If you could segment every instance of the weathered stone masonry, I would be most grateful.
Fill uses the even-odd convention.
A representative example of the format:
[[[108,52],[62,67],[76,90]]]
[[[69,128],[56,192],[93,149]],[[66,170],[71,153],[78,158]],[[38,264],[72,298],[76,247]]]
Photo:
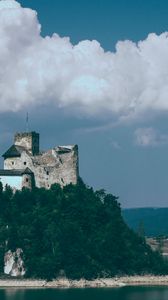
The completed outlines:
[[[60,146],[54,147],[54,148],[45,152],[41,152],[39,148],[39,134],[35,132],[25,132],[23,133],[16,133],[14,139],[14,144],[3,154],[4,160],[4,170],[0,170],[0,175],[1,179],[7,178],[13,176],[22,176],[22,180],[21,187],[25,186],[31,188],[33,184],[38,187],[43,187],[47,189],[54,183],[58,183],[62,186],[66,185],[70,183],[76,184],[78,179],[79,174],[78,167],[78,145]]]

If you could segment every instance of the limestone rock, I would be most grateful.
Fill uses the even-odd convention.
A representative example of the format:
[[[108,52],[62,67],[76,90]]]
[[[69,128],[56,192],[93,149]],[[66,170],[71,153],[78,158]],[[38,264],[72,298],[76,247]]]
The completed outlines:
[[[14,277],[18,276],[22,276],[25,275],[25,270],[24,263],[22,257],[22,253],[23,253],[22,249],[18,248],[17,248],[15,252],[13,252],[10,250],[6,252],[4,259],[4,273],[10,275]]]

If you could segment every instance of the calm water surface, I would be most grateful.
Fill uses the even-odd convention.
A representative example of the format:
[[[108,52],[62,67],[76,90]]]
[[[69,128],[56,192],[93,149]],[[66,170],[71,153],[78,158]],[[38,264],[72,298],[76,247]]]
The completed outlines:
[[[0,300],[168,300],[168,287],[126,287],[122,288],[115,288],[111,289],[111,288],[107,289],[101,288],[102,289],[97,288],[93,289],[25,289],[19,288],[21,289],[10,288],[4,289],[0,289]]]

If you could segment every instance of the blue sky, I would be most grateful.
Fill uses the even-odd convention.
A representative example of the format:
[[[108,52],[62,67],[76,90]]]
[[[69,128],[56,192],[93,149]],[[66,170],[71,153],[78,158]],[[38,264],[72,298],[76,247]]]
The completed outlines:
[[[84,82],[84,87],[92,90],[94,101],[86,93],[86,101],[82,98],[85,91],[80,91],[82,100],[78,102],[79,94],[74,106],[74,90],[73,96],[66,91],[67,98],[63,98],[61,105],[56,106],[50,100],[63,84],[61,80],[66,72],[66,64],[60,63],[60,69],[56,70],[56,88],[50,83],[53,89],[51,97],[49,86],[44,92],[45,101],[38,100],[39,104],[32,105],[34,94],[27,95],[24,90],[23,96],[29,104],[22,107],[21,99],[16,104],[14,98],[19,99],[21,91],[15,93],[16,88],[12,81],[9,90],[3,94],[5,101],[1,104],[3,108],[0,114],[0,130],[1,142],[0,151],[3,152],[12,142],[14,132],[25,130],[26,111],[29,110],[30,122],[30,129],[41,133],[41,147],[45,149],[60,144],[70,144],[75,143],[79,144],[80,164],[80,173],[85,182],[96,189],[103,188],[119,197],[122,207],[168,206],[168,161],[167,157],[168,143],[168,116],[166,87],[167,83],[167,36],[159,37],[160,33],[168,31],[168,1],[121,0],[117,1],[103,0],[90,1],[86,0],[20,0],[19,3],[24,7],[29,7],[37,12],[39,22],[42,27],[42,33],[43,38],[56,32],[61,37],[68,36],[73,45],[77,45],[81,40],[97,40],[107,55],[103,54],[97,44],[82,44],[80,51],[85,51],[86,60],[92,50],[93,52],[90,62],[94,61],[94,55],[100,54],[95,62],[95,68],[102,66],[101,81],[90,80],[92,87]],[[112,75],[106,74],[112,70],[103,69],[108,59],[110,64],[115,52],[116,42],[127,40],[134,42],[145,41],[138,49],[136,45],[122,44],[118,52],[114,76],[110,82],[117,84],[108,92],[119,96],[113,104],[109,104],[111,99],[108,93],[108,100],[100,97],[102,90],[96,87],[100,95],[97,93],[98,103],[96,99],[94,85],[104,84],[103,73],[110,80]],[[31,19],[19,22],[24,22],[23,27],[25,40],[22,35],[16,36],[15,41],[19,41],[17,45],[12,41],[12,55],[19,60],[18,52],[23,53],[22,47],[19,43],[25,44],[29,42],[29,37],[35,30],[35,25],[27,32]],[[141,54],[146,57],[152,66],[158,66],[153,80],[152,68],[148,78],[144,77],[144,70],[148,71],[144,62],[138,59]],[[61,38],[59,39],[62,54],[65,48],[70,49],[71,45],[66,42],[63,46]],[[143,94],[143,88],[147,89],[147,96],[138,98],[139,93]],[[42,86],[35,90],[35,95],[41,94]],[[124,99],[126,88],[130,89],[128,98]],[[36,68],[33,73],[34,86],[36,84]],[[164,86],[157,84],[163,75]],[[133,85],[129,86],[135,76],[135,91]],[[149,33],[156,33],[152,37],[146,40]],[[130,68],[130,74],[122,70],[123,63],[126,71]],[[32,56],[36,55],[37,47],[31,52]],[[43,54],[40,48],[36,58]],[[84,58],[82,62],[84,69],[86,62]],[[131,107],[131,112],[128,113],[127,106]],[[157,96],[154,94],[157,85]],[[16,35],[15,30],[10,36]],[[23,73],[19,66],[18,72]],[[13,61],[8,65],[13,67]],[[94,70],[89,71],[93,76]],[[152,84],[152,91],[148,92]],[[12,111],[12,104],[16,108]],[[10,29],[5,27],[4,32]],[[47,84],[50,79],[46,77]],[[136,73],[141,74],[136,78]],[[67,104],[67,99],[72,102]],[[25,60],[21,67],[25,66]],[[143,79],[141,88],[141,76]],[[26,84],[22,81],[22,87]],[[18,25],[14,23],[13,28]],[[36,33],[34,38],[36,43]],[[110,59],[107,51],[110,53]],[[37,78],[37,87],[39,83]],[[62,87],[66,90],[66,86]]]
[[[54,31],[58,33],[62,36],[69,36],[74,44],[81,40],[88,39],[95,39],[100,42],[104,49],[109,50],[113,50],[117,41],[122,40],[129,39],[134,41],[138,41],[145,38],[149,33],[154,32],[159,34],[167,30],[168,24],[168,20],[167,16],[168,12],[168,4],[166,0],[135,0],[88,0],[20,0],[19,2],[26,7],[30,7],[38,12],[38,16],[41,24],[42,24],[42,35],[52,35]]]

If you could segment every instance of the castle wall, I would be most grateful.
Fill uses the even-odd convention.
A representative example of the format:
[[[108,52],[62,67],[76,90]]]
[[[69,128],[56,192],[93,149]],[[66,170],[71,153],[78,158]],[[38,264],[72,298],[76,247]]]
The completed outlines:
[[[32,150],[32,140],[31,135],[24,134],[26,135],[20,134],[16,134],[15,137],[15,142],[14,140],[15,145],[24,147],[26,149],[31,152]]]
[[[24,132],[26,133],[17,133],[15,134],[14,143],[15,145],[24,147],[27,150],[32,154],[34,155],[39,153],[39,134],[35,132],[29,132],[31,133]]]
[[[32,164],[31,155],[27,155],[29,154],[25,151],[23,151],[21,155],[21,157],[7,158],[4,160],[4,169],[12,170],[16,170],[18,169],[23,170],[27,168],[27,167],[31,169]]]
[[[43,154],[33,156],[25,151],[22,152],[21,157],[12,158],[8,158],[4,160],[4,169],[22,169],[29,168],[34,174],[34,179],[36,187],[43,187],[47,189],[54,183],[59,183],[62,187],[70,183],[76,184],[78,179],[78,150],[77,146],[66,146],[63,151],[59,151],[61,147],[58,147],[43,153]],[[25,181],[24,184],[25,187]]]
[[[22,179],[22,187],[29,188],[27,189],[32,189],[32,188],[34,185],[34,176],[31,174],[23,174]]]
[[[50,188],[50,186],[54,183],[58,183],[62,186],[64,186],[70,183],[76,184],[78,179],[78,152],[76,147],[73,147],[73,148],[70,152],[62,154],[58,154],[56,149],[51,150],[43,154],[38,160],[34,160],[34,164],[35,168],[34,170],[37,186],[43,186],[46,188]]]

